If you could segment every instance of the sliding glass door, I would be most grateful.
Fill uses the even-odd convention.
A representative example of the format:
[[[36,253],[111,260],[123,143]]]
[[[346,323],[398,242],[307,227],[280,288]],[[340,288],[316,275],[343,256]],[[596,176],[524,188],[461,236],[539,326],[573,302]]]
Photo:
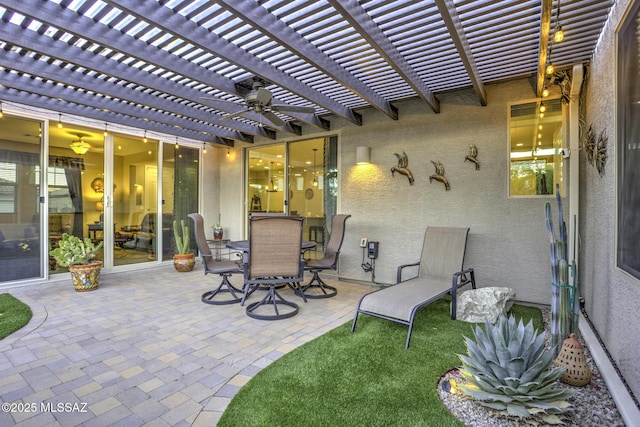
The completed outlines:
[[[41,174],[42,122],[14,117],[5,114],[0,120],[0,283],[18,280],[41,278],[44,274],[42,247],[45,243],[41,233],[42,228],[40,196]]]
[[[156,236],[155,217],[157,212],[158,172],[158,141],[150,138],[134,138],[126,135],[114,134],[113,139],[113,221],[114,238],[113,245],[113,262],[114,266],[134,264],[157,260],[155,245]]]
[[[44,278],[49,274],[66,273],[68,268],[59,265],[47,253],[57,245],[64,233],[103,242],[104,246],[97,256],[106,269],[132,264],[155,262],[171,259],[174,253],[173,220],[189,222],[188,214],[199,210],[200,148],[164,143],[156,139],[134,136],[62,122],[50,122],[12,116],[6,113],[0,119],[0,283],[20,280]]]
[[[316,241],[320,250],[326,245],[330,231],[330,222],[336,212],[337,188],[337,137],[323,137],[250,149],[248,151],[247,209],[249,215],[253,212],[278,213],[304,216],[304,239]]]

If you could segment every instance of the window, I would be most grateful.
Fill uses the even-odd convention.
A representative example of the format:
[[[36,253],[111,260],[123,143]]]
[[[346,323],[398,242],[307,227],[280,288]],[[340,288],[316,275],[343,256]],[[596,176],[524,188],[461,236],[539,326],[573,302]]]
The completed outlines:
[[[17,177],[17,165],[13,163],[0,162],[0,213],[9,213],[11,214],[16,212],[16,199]]]
[[[640,170],[638,166],[640,159],[640,2],[636,1],[632,5],[617,34],[618,49],[617,62],[617,135],[616,139],[617,171],[617,231],[616,266],[635,278],[640,280],[640,210]]]
[[[551,195],[555,194],[556,184],[560,184],[562,189],[563,175],[563,160],[560,150],[563,146],[563,134],[562,103],[560,99],[541,101],[512,105],[510,109],[510,135],[509,139],[510,165],[509,196],[524,196]]]

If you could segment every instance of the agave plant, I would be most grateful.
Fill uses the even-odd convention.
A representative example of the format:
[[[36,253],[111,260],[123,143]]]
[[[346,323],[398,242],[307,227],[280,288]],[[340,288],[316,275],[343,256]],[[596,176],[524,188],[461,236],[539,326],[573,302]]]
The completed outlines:
[[[507,415],[515,416],[535,422],[540,420],[550,424],[562,424],[562,414],[567,412],[570,406],[566,400],[574,395],[576,391],[565,388],[553,388],[554,383],[562,376],[565,368],[551,367],[554,355],[544,348],[544,333],[537,334],[531,321],[524,325],[522,319],[517,323],[513,314],[508,318],[503,315],[497,321],[495,326],[485,321],[485,330],[477,325],[474,330],[475,342],[469,338],[465,337],[468,355],[459,355],[463,365],[461,373],[470,382],[459,387],[468,395],[480,401],[482,405],[499,411]]]

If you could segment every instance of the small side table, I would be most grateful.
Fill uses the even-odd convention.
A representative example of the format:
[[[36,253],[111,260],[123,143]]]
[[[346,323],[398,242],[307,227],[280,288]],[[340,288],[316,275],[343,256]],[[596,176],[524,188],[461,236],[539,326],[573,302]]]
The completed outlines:
[[[212,250],[214,259],[217,261],[221,261],[224,256],[224,259],[229,260],[230,258],[231,250],[226,246],[230,239],[221,239],[217,240],[211,239],[207,239],[207,243]]]

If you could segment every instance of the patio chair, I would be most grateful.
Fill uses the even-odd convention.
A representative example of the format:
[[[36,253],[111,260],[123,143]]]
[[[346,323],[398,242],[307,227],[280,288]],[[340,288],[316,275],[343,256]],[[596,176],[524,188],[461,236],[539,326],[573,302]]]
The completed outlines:
[[[216,289],[204,293],[201,297],[202,302],[215,305],[222,305],[238,303],[241,302],[242,290],[235,287],[230,283],[229,278],[233,273],[243,273],[239,261],[228,260],[216,261],[213,256],[205,237],[203,217],[198,213],[193,213],[188,215],[193,221],[197,247],[202,259],[205,275],[209,273],[213,274],[217,274],[222,277],[222,281]],[[226,292],[232,299],[224,298],[213,299],[219,295],[225,295]]]
[[[331,235],[322,259],[310,259],[306,261],[305,269],[311,272],[313,276],[309,283],[301,287],[301,291],[306,297],[312,299],[334,297],[337,293],[337,289],[326,284],[318,274],[323,270],[335,270],[337,267],[340,251],[344,238],[346,220],[352,215],[344,214],[339,214],[334,216],[332,223]]]
[[[299,292],[299,284],[303,279],[303,269],[300,255],[302,240],[302,224],[304,220],[300,217],[278,216],[259,216],[250,218],[249,239],[249,252],[245,255],[244,274],[245,289],[241,305],[244,305],[246,298],[260,287],[267,287],[266,294],[260,301],[249,304],[246,309],[247,315],[253,318],[264,320],[274,320],[288,318],[298,314],[298,305],[283,298],[278,292],[276,288],[282,285],[286,285]]]
[[[359,314],[365,314],[400,323],[408,326],[408,333],[405,348],[409,346],[415,315],[418,309],[435,301],[447,294],[451,294],[452,298],[451,309],[451,317],[454,321],[456,317],[456,295],[459,288],[468,284],[476,289],[474,270],[470,268],[463,270],[463,265],[467,239],[469,228],[428,227],[425,234],[421,258],[419,262],[399,266],[397,270],[397,284],[364,295],[359,301],[350,332],[354,332]],[[403,281],[402,276],[403,270],[409,267],[418,267],[417,276]]]

